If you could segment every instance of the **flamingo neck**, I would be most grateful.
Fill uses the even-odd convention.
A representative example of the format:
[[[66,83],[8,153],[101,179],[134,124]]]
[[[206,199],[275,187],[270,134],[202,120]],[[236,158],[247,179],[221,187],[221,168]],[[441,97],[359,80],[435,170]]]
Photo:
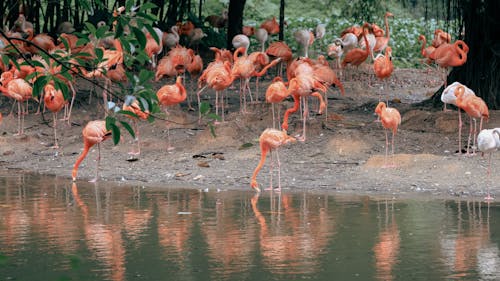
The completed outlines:
[[[386,38],[389,39],[390,39],[389,25],[388,22],[388,17],[386,14],[385,18],[385,22],[386,34]]]
[[[423,37],[421,49],[421,55],[424,56],[426,55],[425,51],[426,43],[426,39],[427,38]]]
[[[367,38],[365,33],[363,33],[363,35],[365,43],[366,48],[366,52],[368,56],[371,54],[370,46]]]
[[[252,175],[251,180],[251,184],[253,188],[258,188],[257,182],[256,178],[258,174],[265,162],[267,154],[269,149],[262,144],[261,145],[261,157],[259,162]]]
[[[88,141],[85,138],[84,140],[84,148],[81,154],[76,161],[73,168],[72,173],[72,177],[73,181],[76,181],[77,171],[78,173],[78,168],[82,161],[84,160],[93,144],[92,144]]]

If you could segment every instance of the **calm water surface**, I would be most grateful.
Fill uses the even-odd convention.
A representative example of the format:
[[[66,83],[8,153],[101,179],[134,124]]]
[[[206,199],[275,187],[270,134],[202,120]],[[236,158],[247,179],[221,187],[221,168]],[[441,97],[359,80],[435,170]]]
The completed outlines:
[[[190,189],[146,188],[105,184],[93,185],[85,183],[73,184],[68,180],[17,173],[9,176],[0,176],[0,280],[291,280],[500,280],[500,227],[499,222],[500,204],[469,201],[415,200],[394,200],[378,199],[365,196],[328,195],[284,192],[280,195],[263,192],[260,196],[251,191],[202,191]]]

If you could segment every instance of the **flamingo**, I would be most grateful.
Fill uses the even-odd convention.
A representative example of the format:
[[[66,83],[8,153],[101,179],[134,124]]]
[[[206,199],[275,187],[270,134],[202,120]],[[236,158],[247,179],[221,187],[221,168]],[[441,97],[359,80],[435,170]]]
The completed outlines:
[[[447,76],[448,68],[453,67],[457,67],[463,65],[467,60],[467,55],[469,48],[465,42],[461,40],[456,40],[453,44],[445,43],[436,48],[429,56],[430,59],[435,61],[438,66],[442,68],[444,76],[443,78],[445,88],[447,85]]]
[[[392,60],[392,48],[388,46],[385,50],[385,55],[379,54],[377,56],[374,62],[373,67],[376,76],[383,81],[386,87],[384,87],[386,91],[387,89],[387,82],[392,73],[394,69],[394,66]],[[379,97],[379,102],[380,100],[380,95]]]
[[[344,58],[341,64],[341,67],[344,68],[349,64],[357,67],[366,60],[371,53],[369,48],[365,48],[364,50],[360,48],[355,48],[350,50],[346,53]],[[368,32],[366,28],[365,27],[363,34],[364,41],[366,45],[369,45],[366,35]]]
[[[483,153],[487,153],[489,154],[487,174],[489,180],[491,172],[492,153],[496,151],[500,148],[500,128],[495,128],[493,129],[486,129],[482,130],[478,135],[477,139],[478,149]],[[490,196],[490,188],[488,184],[487,196],[484,198],[487,200],[491,200],[494,198]]]
[[[283,62],[287,63],[291,61],[292,57],[292,52],[290,48],[286,43],[278,41],[270,44],[266,51],[266,54],[270,56],[277,57],[281,58],[279,70],[279,76],[282,76],[283,68]]]
[[[157,56],[162,52],[163,48],[162,42],[161,42],[162,35],[161,30],[158,30],[160,33],[158,37],[159,41],[158,43],[153,37],[150,32],[146,32],[146,44],[144,50],[147,55],[150,59],[151,61],[151,65],[153,69],[156,68],[157,64]]]
[[[314,42],[314,36],[311,31],[303,29],[304,30],[299,30],[293,33],[294,37],[298,44],[302,46],[302,48],[304,51],[304,57],[308,58],[308,49],[310,45]]]
[[[35,45],[48,52],[51,52],[56,49],[56,47],[53,38],[51,37],[47,34],[41,33],[43,34],[37,34],[35,37],[33,29],[29,28],[23,31],[28,34],[27,40],[31,41],[34,44],[26,46],[26,50],[33,54],[36,54],[40,52],[39,49],[34,46],[33,45]]]
[[[268,34],[267,30],[263,28],[260,28],[256,30],[255,35],[256,38],[259,42],[261,46],[261,52],[265,52],[265,45],[268,39]]]
[[[278,34],[279,32],[279,25],[277,21],[276,22],[276,17],[271,18],[273,19],[269,19],[263,22],[259,27],[265,29],[268,33],[269,35]]]
[[[259,162],[252,175],[251,180],[251,187],[258,192],[260,192],[256,178],[260,170],[265,162],[267,153],[273,150],[276,150],[278,169],[278,186],[277,191],[280,191],[281,189],[280,168],[281,164],[279,160],[278,148],[289,143],[293,143],[297,140],[293,137],[287,135],[286,131],[281,131],[276,129],[266,128],[262,133],[259,139],[260,146],[261,152],[261,157]],[[273,190],[272,189],[272,164],[271,167],[271,181],[269,189]]]
[[[182,82],[182,77],[179,75],[176,79],[176,83],[172,85],[165,85],[160,88],[156,94],[160,105],[164,107],[166,115],[168,115],[167,107],[178,104],[186,100],[187,93],[185,88]],[[171,146],[169,130],[170,126],[167,120],[167,133],[168,143],[167,150],[171,150],[175,148]]]
[[[266,98],[266,102],[271,103],[272,105],[273,128],[276,128],[275,121],[275,104],[282,102],[285,98],[289,96],[290,93],[288,91],[285,85],[285,84],[280,76],[278,76],[274,78],[272,82],[268,87],[265,94]]]
[[[332,43],[327,46],[327,55],[330,57],[335,59],[334,67],[335,69],[339,69],[341,65],[341,58],[344,52],[340,39],[339,39]]]
[[[362,49],[366,49],[368,45],[370,51],[370,55],[373,61],[374,59],[374,48],[376,44],[376,39],[373,30],[372,24],[366,23],[364,23],[363,28],[367,30],[367,32],[363,32],[363,33],[367,40],[365,44],[365,41],[361,41],[361,39],[358,35],[359,47]]]
[[[394,166],[394,138],[396,134],[398,127],[401,122],[401,118],[400,114],[398,110],[394,108],[387,107],[384,102],[379,102],[375,110],[375,112],[380,118],[385,131],[386,139],[386,150],[385,154],[384,163],[385,163],[383,167],[389,167]],[[387,166],[388,146],[389,145],[388,138],[388,134],[387,130],[391,130],[392,132],[391,146],[392,150],[392,155],[393,163],[391,166]]]
[[[200,28],[195,28],[188,34],[189,42],[189,47],[195,47],[196,51],[198,51],[198,48],[200,43],[203,39],[203,38],[207,36],[207,34],[203,32],[204,31]]]
[[[419,39],[417,40],[422,42],[421,51],[421,56],[427,59],[427,63],[429,64],[433,61],[429,58],[430,55],[436,48],[432,46],[427,46],[426,48],[427,41],[425,36],[421,34],[418,38]]]
[[[338,88],[343,96],[345,95],[345,90],[343,85],[339,79],[337,78],[336,74],[332,68],[328,64],[325,59],[326,64],[317,63],[313,65],[313,75],[315,79],[325,85],[327,89],[331,86],[334,85]],[[324,100],[326,105],[325,108],[325,120],[328,120],[328,103],[327,90],[324,93]],[[317,59],[319,59],[324,56],[321,56]]]
[[[57,89],[50,83],[44,86],[44,101],[45,105],[53,114],[54,141],[54,145],[53,148],[59,148],[57,140],[57,114],[67,103],[61,90]]]
[[[320,103],[319,110],[319,114],[322,114],[326,107],[323,97],[316,90],[326,92],[327,90],[326,86],[318,80],[315,77],[313,68],[309,59],[304,59],[302,60],[298,60],[293,63],[297,66],[290,66],[287,71],[290,70],[290,75],[288,75],[289,84],[288,89],[294,100],[294,106],[286,111],[284,115],[282,126],[283,129],[288,130],[288,118],[290,114],[298,110],[301,102],[303,106],[303,131],[302,136],[298,139],[301,141],[306,141],[306,121],[308,114],[308,102],[307,97],[312,96],[317,97]]]
[[[131,155],[140,155],[141,151],[140,150],[140,136],[138,128],[137,119],[146,120],[148,119],[149,115],[149,111],[146,107],[143,111],[140,106],[139,101],[133,96],[128,95],[125,99],[125,101],[122,108],[123,111],[128,111],[134,114],[135,114],[135,116],[125,115],[128,117],[132,119],[133,120],[134,130],[136,136],[135,140],[137,144],[137,149],[136,151],[132,150],[132,151],[128,153]]]
[[[105,77],[105,84],[103,94],[103,100],[105,109],[105,113],[107,116],[108,102],[107,93],[108,93],[111,82],[109,78],[103,74],[115,67],[119,64],[122,64],[124,55],[122,46],[119,40],[115,39],[113,42],[115,49],[105,49],[103,52],[103,60],[97,65],[97,69],[93,71],[86,73],[85,76],[89,78],[96,77]]]
[[[432,42],[432,46],[436,48],[437,48],[443,44],[447,44],[451,42],[451,35],[448,33],[440,29],[436,29],[434,33],[434,37]]]
[[[171,33],[164,32],[162,37],[162,41],[163,45],[167,47],[169,49],[173,48],[179,44],[179,41],[180,37],[178,31],[179,31],[179,27],[175,25],[170,28]]]
[[[191,63],[187,65],[187,71],[189,72],[191,79],[191,81],[196,81],[203,69],[203,61],[200,55],[194,55],[193,53]],[[189,94],[187,97],[189,110],[194,110],[191,106],[191,99]]]
[[[197,93],[198,102],[199,110],[199,123],[201,120],[201,103],[200,96],[202,92],[207,86],[215,90],[216,94],[215,106],[216,108],[215,112],[218,116],[219,97],[219,93],[224,90],[231,85],[235,78],[231,74],[231,63],[228,61],[223,62],[222,59],[217,59],[216,55],[216,61],[210,63],[199,78],[198,81],[198,87],[201,88]],[[224,120],[224,100],[221,94],[222,106],[222,120]],[[202,88],[203,83],[207,84]]]
[[[173,48],[168,52],[168,56],[170,56],[173,67],[177,72],[177,75],[181,75],[185,73],[187,66],[191,63],[194,52],[192,49],[188,49],[185,47],[181,46],[177,46]]]
[[[241,34],[237,34],[239,35],[234,36],[232,40],[232,44],[235,49],[237,49],[241,47],[245,48],[245,55],[247,55],[247,50],[248,50],[250,45],[250,41],[247,35]]]
[[[17,135],[24,135],[24,102],[28,100],[32,97],[32,87],[23,79],[18,78],[14,79],[12,72],[3,72],[0,77],[0,91],[6,96],[12,98],[16,100],[18,104],[18,131]]]
[[[249,37],[250,36],[254,35],[255,33],[255,27],[251,26],[243,26],[242,31],[243,34]]]
[[[227,10],[223,10],[222,12],[222,16],[218,15],[211,15],[207,16],[204,20],[204,22],[208,22],[211,26],[218,29],[219,28],[223,28],[226,26],[228,19],[228,12]]]
[[[106,122],[103,120],[95,120],[87,123],[82,132],[84,144],[84,148],[81,154],[76,161],[73,168],[72,173],[72,177],[73,181],[76,181],[77,174],[79,165],[84,159],[87,155],[90,149],[93,145],[97,144],[98,148],[98,152],[95,178],[89,182],[95,182],[98,180],[98,176],[100,159],[100,143],[110,138],[112,132],[106,129]]]
[[[454,82],[443,90],[441,97],[441,101],[444,103],[443,111],[448,111],[447,107],[446,109],[446,104],[451,104],[457,106],[456,101],[455,90],[456,90],[458,86],[464,86],[465,90],[464,96],[465,95],[470,95],[475,96],[475,93],[469,88],[459,82]],[[458,127],[458,149],[457,153],[461,153],[462,146],[461,145],[461,135],[462,127],[461,110],[462,109],[458,108],[458,114],[459,118]]]
[[[486,119],[486,122],[489,118],[489,113],[488,108],[485,102],[481,98],[474,95],[467,95],[465,89],[464,85],[460,85],[456,87],[456,88],[454,93],[456,97],[456,104],[459,108],[463,110],[469,115],[470,119],[470,127],[468,139],[467,151],[467,155],[469,155],[469,148],[472,135],[474,132],[473,141],[473,154],[475,154],[475,146],[477,127],[477,123],[476,119],[480,117],[480,130],[482,130],[483,119]],[[472,124],[474,121],[474,130]]]
[[[375,37],[376,41],[376,43],[373,50],[375,52],[380,52],[384,51],[386,47],[387,47],[390,40],[390,31],[388,21],[388,17],[393,17],[393,14],[389,12],[386,12],[384,18],[385,24],[386,36],[384,37],[382,33],[382,36],[377,36]]]
[[[172,61],[172,57],[167,55],[162,58],[158,63],[158,65],[155,74],[155,81],[158,81],[164,76],[172,77],[177,75],[177,71],[174,67]]]

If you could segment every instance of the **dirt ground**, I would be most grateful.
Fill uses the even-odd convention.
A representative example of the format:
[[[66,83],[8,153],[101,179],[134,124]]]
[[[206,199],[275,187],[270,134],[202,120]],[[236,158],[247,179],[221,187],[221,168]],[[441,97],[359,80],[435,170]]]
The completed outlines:
[[[289,145],[280,149],[282,185],[284,192],[307,190],[317,192],[329,191],[362,194],[374,194],[404,197],[424,196],[445,198],[458,197],[483,199],[489,185],[493,195],[500,196],[500,187],[495,184],[499,179],[495,163],[498,163],[498,154],[493,154],[493,170],[491,179],[487,178],[487,157],[458,155],[458,120],[457,111],[444,112],[440,109],[419,108],[414,104],[427,98],[440,87],[439,76],[434,70],[396,69],[388,89],[381,90],[382,83],[375,79],[371,88],[366,82],[344,81],[347,95],[341,96],[336,88],[328,93],[328,118],[313,112],[307,122],[307,140]],[[167,134],[165,121],[157,120],[153,123],[139,122],[142,154],[137,161],[127,161],[133,145],[131,136],[124,131],[119,145],[114,146],[111,140],[102,144],[101,180],[148,186],[177,186],[214,189],[250,189],[250,177],[260,158],[258,139],[261,132],[272,125],[272,116],[269,104],[261,103],[249,105],[249,114],[239,114],[238,89],[229,89],[227,94],[230,98],[226,122],[216,125],[216,138],[212,136],[206,124],[197,125],[197,111],[188,111],[185,104],[170,110],[169,119],[173,121],[170,132],[174,150],[167,151]],[[52,115],[48,112],[42,115],[30,114],[26,116],[26,135],[17,137],[17,117],[8,115],[12,102],[3,97],[0,109],[4,116],[0,129],[0,167],[12,172],[29,171],[66,177],[70,180],[72,167],[83,148],[81,130],[89,120],[103,119],[103,109],[96,110],[103,99],[94,95],[89,105],[89,83],[80,80],[77,84],[78,94],[71,126],[59,122],[59,149],[53,149]],[[401,112],[402,120],[395,142],[395,168],[384,168],[385,136],[381,123],[375,122],[374,109],[380,97]],[[94,176],[97,148],[95,147],[80,167],[78,180],[89,180]],[[289,133],[294,136],[302,133],[302,122],[298,113],[291,115]],[[269,167],[269,156],[257,179],[263,189],[269,186]],[[500,127],[499,111],[490,111],[491,117],[485,128]],[[281,116],[293,103],[291,98],[280,106]],[[207,90],[201,97],[213,104],[213,92]],[[261,100],[271,76],[261,83]],[[463,141],[467,143],[468,121],[464,126]],[[356,77],[366,80],[367,73],[359,73]],[[170,78],[154,86],[173,82]],[[277,170],[272,178],[277,186]],[[317,102],[310,102],[313,109]]]

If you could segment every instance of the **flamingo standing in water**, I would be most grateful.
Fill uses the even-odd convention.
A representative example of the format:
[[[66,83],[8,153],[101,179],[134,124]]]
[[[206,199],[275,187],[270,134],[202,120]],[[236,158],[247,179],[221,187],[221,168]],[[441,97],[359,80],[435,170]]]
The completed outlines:
[[[500,148],[500,128],[495,128],[493,129],[486,129],[482,130],[478,135],[477,139],[478,149],[483,153],[488,153],[489,155],[487,174],[489,180],[491,172],[492,153],[496,151]],[[488,184],[487,196],[484,198],[487,200],[491,200],[494,198],[490,196],[490,189]]]
[[[84,159],[87,155],[90,149],[93,145],[97,144],[98,148],[98,152],[95,178],[90,182],[96,182],[98,179],[99,168],[100,158],[100,143],[110,138],[112,134],[109,130],[106,129],[106,124],[104,120],[95,120],[87,123],[82,132],[84,141],[84,148],[81,154],[76,161],[73,168],[72,173],[72,177],[73,181],[76,181],[77,174],[79,165]]]
[[[256,178],[260,170],[265,162],[267,153],[273,150],[276,150],[277,161],[278,167],[278,186],[277,191],[281,191],[280,168],[280,164],[279,157],[277,149],[283,145],[297,141],[294,137],[287,135],[286,131],[282,131],[275,129],[269,128],[263,131],[259,139],[260,146],[261,152],[261,157],[259,162],[252,175],[251,180],[251,187],[255,189],[258,192],[260,192]],[[272,189],[272,163],[271,166],[271,180],[269,189],[273,190]]]
[[[388,108],[384,102],[379,102],[375,110],[375,112],[380,118],[383,126],[385,130],[386,140],[386,148],[384,162],[384,167],[389,167],[394,166],[394,138],[396,134],[398,127],[401,122],[401,117],[399,112],[396,108]],[[389,143],[388,140],[388,134],[387,130],[391,130],[392,132],[391,146],[392,150],[392,165],[388,166],[387,164],[388,148]]]
[[[61,90],[57,89],[57,91],[53,85],[49,83],[44,88],[44,101],[45,105],[53,114],[53,118],[54,140],[54,144],[53,148],[59,148],[57,140],[57,114],[67,103]]]
[[[178,104],[186,100],[187,93],[185,88],[182,82],[182,77],[178,76],[175,84],[171,85],[165,85],[158,90],[156,94],[159,102],[164,108],[166,115],[168,115],[167,107]],[[167,150],[172,150],[175,148],[171,146],[169,130],[170,126],[167,120],[167,133],[168,143]]]
[[[467,155],[470,155],[469,150],[471,138],[473,138],[473,154],[475,154],[475,147],[477,128],[477,118],[480,118],[480,130],[482,130],[483,119],[489,120],[489,112],[488,108],[486,104],[481,98],[474,95],[467,95],[465,89],[464,85],[460,85],[456,87],[456,88],[454,93],[456,97],[456,104],[459,108],[463,110],[469,115],[470,119],[470,127],[468,139],[467,151]],[[474,121],[474,130],[472,124]]]
[[[458,82],[454,82],[443,90],[443,92],[441,96],[441,100],[444,104],[443,111],[448,111],[447,107],[446,109],[446,104],[451,104],[457,106],[456,101],[455,90],[456,90],[458,86],[464,86],[465,90],[464,95],[466,96],[470,95],[475,96],[475,93],[469,88],[462,84]],[[462,109],[458,108],[458,117],[459,115],[458,124],[458,148],[457,153],[459,153],[460,154],[462,149],[461,140],[462,125],[463,125],[461,117],[461,110]]]

